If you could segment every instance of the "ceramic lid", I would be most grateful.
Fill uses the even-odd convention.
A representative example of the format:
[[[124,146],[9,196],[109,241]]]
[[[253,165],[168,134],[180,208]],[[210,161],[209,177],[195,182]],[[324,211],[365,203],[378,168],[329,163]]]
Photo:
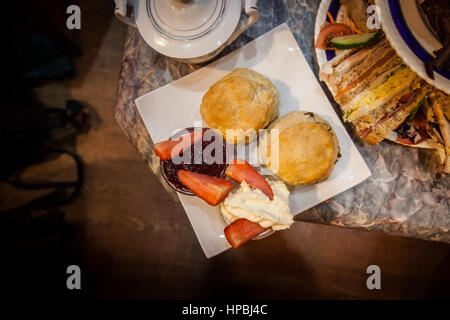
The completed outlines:
[[[147,9],[151,20],[156,29],[167,37],[177,40],[191,40],[202,36],[209,32],[221,21],[225,7],[225,0],[148,0]]]
[[[239,21],[242,8],[242,1],[230,0],[136,0],[134,8],[136,21],[139,31],[146,42],[155,50],[167,56],[180,59],[190,59],[208,55],[226,43],[236,28]]]

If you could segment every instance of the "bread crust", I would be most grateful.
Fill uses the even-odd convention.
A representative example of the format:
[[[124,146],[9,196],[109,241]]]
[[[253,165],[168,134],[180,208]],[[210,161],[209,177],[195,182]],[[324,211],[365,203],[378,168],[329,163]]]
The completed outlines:
[[[416,92],[414,99],[410,100],[407,106],[400,111],[391,116],[380,126],[372,130],[364,137],[364,141],[369,144],[374,145],[382,141],[386,136],[400,125],[407,118],[410,113],[425,96],[428,92],[428,85],[423,88],[419,89],[420,91]]]
[[[260,146],[268,146],[260,148],[260,154],[267,168],[278,175],[285,183],[290,185],[311,184],[327,179],[330,175],[338,158],[340,150],[336,134],[328,122],[312,112],[296,111],[288,114],[278,119],[268,128],[268,132],[261,141]],[[276,152],[273,150],[271,134],[275,134],[274,129],[278,129],[279,140],[278,161],[274,159]]]
[[[200,108],[200,112],[203,119],[210,128],[219,130],[225,138],[228,143],[235,144],[243,142],[248,143],[256,137],[254,133],[268,126],[268,124],[278,117],[279,109],[279,102],[277,90],[271,82],[259,73],[253,70],[245,68],[237,68],[211,86],[204,96]],[[228,129],[238,130],[235,135],[227,134]]]

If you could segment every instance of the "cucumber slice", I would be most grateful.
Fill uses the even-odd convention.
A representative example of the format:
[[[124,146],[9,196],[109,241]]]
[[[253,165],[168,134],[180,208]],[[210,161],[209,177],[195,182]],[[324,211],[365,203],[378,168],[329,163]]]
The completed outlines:
[[[382,33],[380,31],[376,32],[359,34],[335,37],[330,40],[330,44],[337,49],[363,48],[372,44],[376,42],[380,38]]]

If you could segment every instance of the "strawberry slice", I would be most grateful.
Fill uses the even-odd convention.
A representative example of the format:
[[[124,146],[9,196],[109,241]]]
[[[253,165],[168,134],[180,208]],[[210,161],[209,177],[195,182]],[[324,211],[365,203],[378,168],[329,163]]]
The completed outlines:
[[[270,200],[273,200],[274,195],[273,191],[271,187],[261,174],[256,171],[246,160],[236,159],[231,162],[228,166],[225,173],[228,177],[240,183],[244,180],[250,187],[256,188],[260,190],[269,197]]]
[[[231,190],[233,186],[231,182],[220,178],[207,175],[184,170],[178,170],[178,178],[180,182],[188,188],[199,197],[204,200],[211,205],[215,206],[223,200],[228,194]]]
[[[179,155],[187,149],[193,144],[202,139],[203,135],[203,130],[195,130],[180,137],[176,140],[168,140],[157,143],[154,146],[154,151],[159,158],[163,160],[167,160],[172,158],[174,156]]]
[[[236,249],[246,242],[250,240],[259,234],[265,231],[267,229],[262,227],[257,223],[248,220],[243,218],[236,220],[225,228],[224,231],[226,237],[231,246]]]

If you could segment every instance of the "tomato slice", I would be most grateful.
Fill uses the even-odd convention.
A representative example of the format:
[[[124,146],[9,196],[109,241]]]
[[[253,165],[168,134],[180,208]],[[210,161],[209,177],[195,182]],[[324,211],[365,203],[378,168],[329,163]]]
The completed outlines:
[[[341,36],[348,35],[352,35],[353,33],[351,28],[345,24],[339,23],[330,23],[332,24],[328,24],[322,28],[317,38],[316,46],[314,47],[321,49],[326,49],[328,48],[328,44],[331,37]]]

